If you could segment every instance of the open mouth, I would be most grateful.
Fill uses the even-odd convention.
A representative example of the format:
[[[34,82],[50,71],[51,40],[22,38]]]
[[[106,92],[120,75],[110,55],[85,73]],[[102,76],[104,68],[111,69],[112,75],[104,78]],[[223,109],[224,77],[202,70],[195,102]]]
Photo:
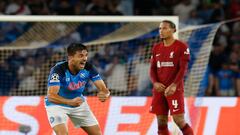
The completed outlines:
[[[80,64],[79,64],[81,68],[85,68],[84,67],[86,63],[87,62],[80,62]]]

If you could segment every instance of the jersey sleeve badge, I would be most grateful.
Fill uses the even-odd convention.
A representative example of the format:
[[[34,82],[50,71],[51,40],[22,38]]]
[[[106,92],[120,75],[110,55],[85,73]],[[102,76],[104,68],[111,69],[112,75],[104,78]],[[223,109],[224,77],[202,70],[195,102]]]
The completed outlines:
[[[189,55],[190,53],[189,48],[187,48],[184,52],[185,55]]]
[[[51,83],[56,82],[60,82],[59,77],[60,76],[56,73],[53,73],[51,76],[49,83],[50,82]]]

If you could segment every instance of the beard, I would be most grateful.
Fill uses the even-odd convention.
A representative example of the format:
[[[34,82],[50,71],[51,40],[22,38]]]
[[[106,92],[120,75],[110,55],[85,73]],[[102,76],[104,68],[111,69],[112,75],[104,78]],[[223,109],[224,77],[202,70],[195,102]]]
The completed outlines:
[[[81,69],[78,65],[74,65],[73,68],[75,72],[77,72]]]

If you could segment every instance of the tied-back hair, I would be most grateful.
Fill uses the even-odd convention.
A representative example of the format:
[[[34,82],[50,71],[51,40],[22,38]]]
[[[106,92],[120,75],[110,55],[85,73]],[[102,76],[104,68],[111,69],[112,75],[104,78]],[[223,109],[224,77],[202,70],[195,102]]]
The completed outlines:
[[[81,51],[85,50],[88,51],[86,46],[81,43],[71,43],[67,48],[67,55],[69,56],[73,56],[77,51]]]

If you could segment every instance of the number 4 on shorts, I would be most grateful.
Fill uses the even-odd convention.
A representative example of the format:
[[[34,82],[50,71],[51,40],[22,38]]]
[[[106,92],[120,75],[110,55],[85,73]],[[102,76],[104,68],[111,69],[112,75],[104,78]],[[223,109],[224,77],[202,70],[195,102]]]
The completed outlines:
[[[177,100],[172,100],[172,104],[176,110],[177,106],[178,108],[178,104]]]

